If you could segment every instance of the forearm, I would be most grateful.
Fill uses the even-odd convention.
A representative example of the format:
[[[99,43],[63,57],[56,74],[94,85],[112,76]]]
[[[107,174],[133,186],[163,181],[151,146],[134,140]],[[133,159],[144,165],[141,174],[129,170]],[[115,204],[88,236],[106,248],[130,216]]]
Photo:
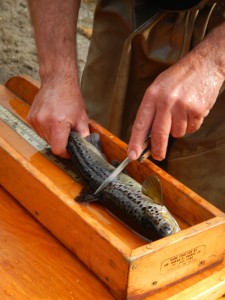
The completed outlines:
[[[54,154],[67,158],[69,157],[66,147],[69,134],[72,129],[78,131],[84,136],[89,134],[89,129],[88,125],[89,121],[85,108],[84,102],[81,94],[77,72],[76,49],[76,26],[80,2],[79,0],[68,0],[64,1],[58,0],[28,0],[35,33],[35,38],[37,46],[40,69],[41,87],[33,102],[28,115],[27,120],[34,130],[51,145]]]
[[[208,34],[206,36],[190,53],[190,56],[193,57],[193,62],[197,68],[199,63],[200,64],[210,64],[212,72],[216,72],[225,79],[225,22],[223,22],[223,23],[214,29]]]
[[[79,0],[69,0],[65,1],[57,0],[28,0],[29,4],[32,21],[34,28],[35,38],[37,47],[40,70],[40,78],[44,81],[58,74],[78,81],[77,74],[76,43],[76,27],[80,2]]]

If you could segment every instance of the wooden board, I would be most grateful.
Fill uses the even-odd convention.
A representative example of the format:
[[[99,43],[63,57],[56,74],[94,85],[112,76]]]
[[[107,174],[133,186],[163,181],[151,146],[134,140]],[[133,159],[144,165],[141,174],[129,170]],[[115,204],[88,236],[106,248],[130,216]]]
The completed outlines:
[[[119,299],[141,299],[152,293],[155,297],[162,288],[164,289],[183,280],[188,277],[202,272],[208,276],[207,270],[217,265],[222,266],[225,248],[225,217],[223,213],[149,161],[142,163],[134,162],[127,169],[130,175],[141,182],[151,174],[156,174],[161,179],[165,203],[180,224],[182,231],[172,236],[164,238],[152,243],[148,243],[107,212],[101,205],[93,204],[86,206],[77,204],[74,199],[79,193],[82,186],[27,142],[14,130],[1,121],[0,126],[0,158],[2,162],[0,168],[0,183],[25,207],[93,271],[108,286],[115,297]],[[35,83],[26,77],[12,77],[5,85],[0,87],[0,104],[24,121],[30,105],[38,89]],[[110,133],[92,121],[91,130],[99,132],[104,151],[109,161],[113,159],[120,161],[126,156],[126,145]]]
[[[99,299],[112,300],[114,299],[102,282],[98,280],[96,276],[86,269],[84,265],[70,252],[38,222],[9,194],[0,186],[0,229],[1,233],[0,240],[0,272],[1,276],[0,285],[0,300],[10,299],[19,300],[37,299],[54,300],[52,299],[77,300],[86,300]]]
[[[71,300],[75,299],[88,300],[98,299],[111,300],[115,299],[110,294],[105,285],[99,280],[70,252],[59,242],[39,223],[9,194],[0,186],[0,228],[1,232],[0,245],[1,251],[0,256],[1,268],[0,299],[13,299],[17,300],[36,299],[44,299],[48,300],[57,299]],[[223,296],[225,289],[225,262],[221,265],[213,268],[207,271],[207,276],[203,273],[157,293],[153,296],[145,298],[147,299],[163,300],[167,299],[174,300],[180,299],[185,300],[196,299],[208,299],[213,300]]]

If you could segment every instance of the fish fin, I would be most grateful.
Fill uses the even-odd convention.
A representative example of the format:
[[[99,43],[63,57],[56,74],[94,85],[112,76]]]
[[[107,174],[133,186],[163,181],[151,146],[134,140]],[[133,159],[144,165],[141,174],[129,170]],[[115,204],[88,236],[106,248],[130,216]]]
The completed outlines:
[[[156,203],[160,205],[164,205],[163,204],[162,187],[160,181],[158,177],[154,175],[152,175],[145,180],[142,186],[142,193],[149,197]]]
[[[95,147],[100,155],[106,160],[106,157],[103,152],[102,149],[100,138],[99,134],[95,132],[92,133],[88,136],[85,137],[86,140]]]
[[[81,191],[79,195],[80,196],[77,196],[75,200],[80,203],[87,203],[94,202],[100,200],[96,196],[90,193],[90,188],[87,186],[85,186]]]
[[[92,132],[94,133],[92,133],[84,138],[86,139],[86,140],[94,146],[102,153],[102,149],[100,139],[100,137],[98,133]]]

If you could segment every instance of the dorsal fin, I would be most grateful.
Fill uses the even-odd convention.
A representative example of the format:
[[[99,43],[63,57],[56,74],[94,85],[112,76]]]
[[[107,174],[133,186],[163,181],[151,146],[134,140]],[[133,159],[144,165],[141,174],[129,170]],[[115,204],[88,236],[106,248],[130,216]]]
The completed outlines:
[[[160,205],[163,205],[163,202],[162,189],[160,181],[158,177],[154,175],[149,176],[144,182],[142,186],[142,193],[149,197],[156,203]]]
[[[92,133],[88,136],[85,137],[86,140],[94,146],[102,153],[102,149],[100,141],[100,137],[99,134],[94,132],[95,133]]]
[[[98,153],[99,154],[105,159],[106,159],[106,158],[103,152],[102,151],[101,143],[99,134],[94,132],[95,133],[91,133],[88,137],[87,135],[85,138],[88,142],[94,146]]]

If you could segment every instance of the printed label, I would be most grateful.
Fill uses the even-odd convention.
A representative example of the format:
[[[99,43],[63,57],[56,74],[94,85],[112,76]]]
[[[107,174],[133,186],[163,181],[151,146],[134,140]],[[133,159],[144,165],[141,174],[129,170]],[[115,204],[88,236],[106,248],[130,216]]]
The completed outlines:
[[[203,258],[205,251],[205,245],[203,245],[189,250],[180,254],[174,256],[162,262],[161,267],[161,274],[165,274],[173,271],[177,269],[181,268],[194,262],[199,261]]]

